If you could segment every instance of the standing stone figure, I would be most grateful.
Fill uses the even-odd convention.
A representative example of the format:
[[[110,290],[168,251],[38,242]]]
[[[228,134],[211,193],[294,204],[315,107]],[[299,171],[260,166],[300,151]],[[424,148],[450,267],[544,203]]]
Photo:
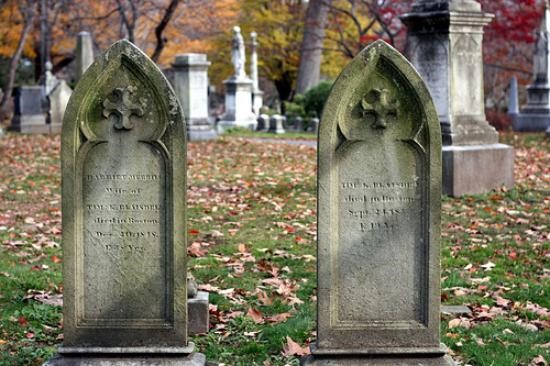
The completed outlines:
[[[521,112],[513,117],[513,129],[516,131],[544,131],[550,127],[550,85],[549,81],[550,65],[549,52],[550,54],[550,46],[549,42],[550,36],[550,4],[546,1],[542,20],[536,35],[537,40],[535,45],[534,60],[534,77],[533,81],[527,88],[527,104],[521,110]]]
[[[245,63],[246,59],[244,42],[239,26],[235,26],[233,29],[234,35],[233,33],[232,44],[231,59],[234,66],[235,74],[236,78],[242,78],[246,77],[245,68]]]

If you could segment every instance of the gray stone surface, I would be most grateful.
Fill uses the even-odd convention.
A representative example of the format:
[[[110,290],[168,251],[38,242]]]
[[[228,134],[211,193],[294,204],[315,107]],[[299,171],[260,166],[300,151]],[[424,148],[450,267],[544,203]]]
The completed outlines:
[[[473,1],[446,0],[448,1],[416,1],[413,6],[413,13],[405,14],[402,19],[408,28],[408,42],[409,58],[427,84],[435,103],[441,123],[443,145],[462,145],[489,144],[498,142],[498,135],[495,129],[486,122],[484,106],[483,73],[482,43],[483,39],[483,26],[492,21],[493,15],[482,12],[479,4]],[[433,3],[441,4],[442,8],[434,10]]]
[[[208,140],[218,137],[213,125],[209,119],[208,106],[208,68],[210,63],[207,59],[206,54],[184,54],[176,56],[175,61],[172,65],[173,83],[175,91],[179,99],[188,122],[188,134],[189,140]]]
[[[441,140],[441,131],[435,107],[423,81],[402,55],[381,40],[366,48],[344,69],[335,83],[327,100],[320,125],[318,155],[318,296],[317,339],[310,358],[304,364],[315,365],[453,365],[439,339],[440,289]]]
[[[258,48],[257,33],[252,31],[250,35],[251,39],[251,53],[250,72],[252,83],[252,96],[253,100],[252,104],[253,110],[256,115],[259,115],[261,109],[263,105],[263,93],[259,87],[258,67],[258,63],[257,46]]]
[[[78,81],[94,61],[94,55],[92,39],[90,32],[79,32],[77,38],[77,43],[75,53],[75,62],[76,66],[75,75],[75,80]]]
[[[176,356],[172,355],[163,357],[158,356],[144,356],[139,358],[131,357],[115,357],[111,355],[95,356],[66,356],[58,355],[47,362],[44,366],[204,366],[206,361],[204,355],[196,353],[183,356]]]
[[[14,115],[11,122],[10,130],[23,133],[51,133],[51,125],[47,123],[47,108],[46,97],[44,94],[44,89],[40,86],[22,86],[14,90]]]
[[[510,81],[508,93],[509,98],[508,101],[508,114],[512,116],[516,115],[519,113],[518,90],[518,86],[517,79],[514,75]]]
[[[175,93],[157,66],[143,53],[128,41],[123,40],[114,44],[90,66],[76,87],[65,114],[62,135],[62,208],[64,267],[64,342],[59,351],[64,357],[59,365],[81,364],[86,365],[194,365],[205,357],[189,355],[191,362],[183,358],[194,350],[187,338],[186,239],[181,227],[186,227],[185,216],[186,158],[185,119]],[[155,361],[164,355],[170,355],[174,360]]]
[[[508,188],[512,188],[514,184],[513,168],[514,160],[514,151],[512,147],[504,144],[494,144],[490,145],[462,146],[443,146],[443,181],[444,193],[451,196],[460,196],[464,194],[481,194],[496,188],[504,186]]]
[[[209,293],[202,291],[198,291],[196,296],[188,299],[188,333],[191,335],[203,334],[208,332],[209,328],[209,311],[208,307],[209,297]]]
[[[257,119],[257,125],[256,130],[260,132],[263,132],[268,130],[269,128],[269,122],[270,118],[269,115],[265,114],[260,114],[258,118]]]
[[[549,52],[550,54],[550,7],[546,1],[544,12],[538,32],[535,44],[534,61],[534,79],[531,85],[527,86],[528,98],[527,105],[522,108],[520,113],[513,117],[513,124],[512,126],[515,131],[529,131],[533,132],[544,131],[550,127],[550,83],[549,79],[550,65]]]
[[[226,129],[234,127],[240,127],[255,130],[257,123],[256,118],[253,112],[252,103],[252,81],[246,77],[240,78],[233,77],[225,81],[224,80],[225,90],[225,112],[218,124],[218,132],[222,132]]]
[[[488,192],[510,182],[509,177],[513,175],[513,161],[507,160],[496,169],[469,170],[474,165],[485,168],[485,162],[492,161],[492,156],[499,154],[502,149],[492,150],[498,143],[498,132],[486,121],[483,85],[483,60],[482,55],[483,27],[491,21],[493,16],[482,11],[479,2],[472,0],[418,0],[413,4],[412,11],[401,18],[408,28],[408,42],[409,58],[427,84],[435,103],[441,125],[443,145],[457,147],[470,146],[471,150],[480,152],[474,157],[481,159],[479,163],[469,160],[470,154],[445,160],[443,165],[444,177],[454,177],[450,179],[444,179],[443,186],[444,192],[454,195]],[[477,180],[483,181],[482,185],[468,189]]]
[[[67,84],[64,79],[59,81],[59,82],[51,92],[48,96],[50,107],[50,122],[52,126],[52,132],[56,133],[61,132],[61,128],[63,120],[66,107],[72,94],[72,90]]]
[[[269,128],[268,132],[278,134],[282,134],[286,132],[284,127],[285,117],[281,115],[275,114],[270,117],[269,124]]]

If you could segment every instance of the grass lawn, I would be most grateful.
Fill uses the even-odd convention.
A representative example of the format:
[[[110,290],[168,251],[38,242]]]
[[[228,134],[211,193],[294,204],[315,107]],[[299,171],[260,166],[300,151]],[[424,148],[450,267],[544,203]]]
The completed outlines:
[[[189,144],[188,226],[190,269],[202,288],[210,292],[212,328],[209,333],[192,339],[208,359],[230,365],[298,365],[298,354],[306,351],[305,346],[314,339],[316,272],[316,151],[309,147],[283,144],[255,143],[231,135],[215,142]],[[550,142],[542,135],[510,135],[502,137],[516,148],[516,188],[456,199],[443,197],[442,230],[442,302],[449,304],[467,304],[473,315],[459,318],[442,318],[441,336],[459,363],[474,365],[546,365],[550,360],[550,265]],[[62,340],[61,296],[63,292],[61,270],[63,259],[61,251],[59,137],[8,134],[0,144],[0,365],[39,365],[52,355]]]
[[[266,132],[258,132],[243,128],[230,128],[225,134],[225,136],[230,137],[254,138],[261,139],[275,139],[298,140],[317,140],[317,134],[312,132],[306,132],[288,131],[282,134],[278,134]]]

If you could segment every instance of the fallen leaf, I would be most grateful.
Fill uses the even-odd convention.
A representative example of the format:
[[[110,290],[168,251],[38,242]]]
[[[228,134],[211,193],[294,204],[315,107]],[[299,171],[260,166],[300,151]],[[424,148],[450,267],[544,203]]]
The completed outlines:
[[[286,356],[301,356],[308,355],[310,354],[310,350],[308,346],[302,347],[297,343],[287,336],[286,338],[287,342],[283,347],[283,355]]]
[[[260,311],[257,310],[253,308],[250,308],[247,313],[247,316],[251,318],[256,324],[261,324],[265,323],[265,321]]]

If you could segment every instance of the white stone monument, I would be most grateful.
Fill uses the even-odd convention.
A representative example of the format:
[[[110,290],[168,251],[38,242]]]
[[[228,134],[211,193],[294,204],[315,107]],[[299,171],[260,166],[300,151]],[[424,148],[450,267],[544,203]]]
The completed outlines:
[[[538,31],[536,37],[534,57],[534,79],[532,84],[527,87],[528,97],[527,105],[522,108],[520,113],[513,117],[513,129],[516,131],[544,131],[550,127],[550,84],[549,80],[550,66],[549,54],[550,52],[550,7],[547,0],[545,6],[543,17]],[[517,99],[517,88],[516,90],[516,101]]]
[[[257,48],[258,44],[256,32],[251,32],[251,59],[250,70],[251,78],[253,83],[252,98],[253,109],[254,113],[258,116],[260,115],[260,110],[263,105],[263,91],[261,91],[259,87],[258,68],[258,63]]]
[[[412,12],[404,15],[402,19],[409,29],[408,38],[409,58],[426,83],[434,100],[441,124],[443,146],[443,193],[455,196],[484,193],[502,186],[513,187],[513,167],[514,153],[512,147],[498,143],[498,133],[486,120],[484,106],[482,43],[483,39],[483,27],[491,21],[493,16],[482,11],[479,2],[472,0],[417,0],[412,7]]]
[[[209,119],[208,106],[208,68],[210,64],[205,54],[196,54],[190,53],[176,56],[175,61],[172,66],[174,88],[183,109],[185,117],[187,118],[187,127],[189,140],[193,141],[200,140],[207,140],[215,138],[217,135],[212,123]]]
[[[75,78],[77,82],[87,69],[94,61],[94,56],[92,40],[90,32],[78,32],[75,60],[76,64],[76,73]]]
[[[254,130],[257,124],[256,118],[253,112],[252,99],[253,81],[245,74],[245,50],[244,41],[240,31],[240,27],[236,26],[233,29],[231,60],[234,67],[234,75],[224,82],[226,90],[225,99],[225,112],[218,124],[218,129],[220,133],[227,129],[233,127],[242,127]]]

